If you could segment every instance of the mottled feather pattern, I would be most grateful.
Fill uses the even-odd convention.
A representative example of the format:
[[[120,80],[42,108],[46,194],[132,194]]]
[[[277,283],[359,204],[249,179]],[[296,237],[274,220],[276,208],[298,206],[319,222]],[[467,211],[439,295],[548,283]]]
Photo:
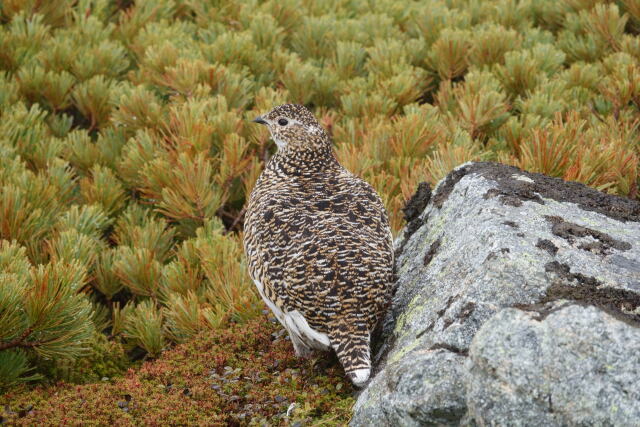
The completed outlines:
[[[288,326],[285,314],[297,311],[312,330],[327,336],[341,363],[354,382],[361,382],[362,377],[356,378],[354,372],[370,372],[370,334],[380,320],[390,298],[393,259],[392,238],[386,212],[380,198],[371,186],[342,167],[335,158],[329,136],[305,107],[285,104],[259,119],[267,124],[279,148],[259,178],[251,195],[245,220],[245,246],[250,274],[261,290],[262,296],[284,314],[278,317],[288,329],[298,355],[306,355],[313,349],[328,349],[319,340],[300,332],[308,329]]]

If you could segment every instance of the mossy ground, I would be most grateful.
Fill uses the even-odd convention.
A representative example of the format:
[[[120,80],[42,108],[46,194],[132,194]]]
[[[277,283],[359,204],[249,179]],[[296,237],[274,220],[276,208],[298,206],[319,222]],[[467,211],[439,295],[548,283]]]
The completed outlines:
[[[349,420],[354,390],[334,357],[322,353],[311,359],[296,359],[290,342],[282,332],[282,328],[266,314],[243,324],[232,324],[227,328],[203,333],[193,340],[165,352],[158,359],[145,361],[138,369],[129,369],[123,376],[88,384],[59,383],[52,385],[20,386],[0,397],[0,421],[18,425],[75,425],[80,424],[117,425],[344,425]],[[295,406],[287,418],[287,410],[293,402]]]

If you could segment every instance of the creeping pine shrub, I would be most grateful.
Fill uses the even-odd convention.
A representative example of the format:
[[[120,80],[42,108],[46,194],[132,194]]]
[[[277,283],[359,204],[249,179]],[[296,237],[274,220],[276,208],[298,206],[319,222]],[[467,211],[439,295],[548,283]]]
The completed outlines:
[[[211,2],[185,1],[54,0],[45,2],[4,1],[0,8],[0,387],[58,374],[40,366],[87,366],[73,359],[96,360],[105,337],[124,352],[155,357],[171,344],[187,340],[207,328],[217,328],[252,317],[261,308],[244,265],[241,241],[243,207],[255,181],[274,149],[265,130],[247,120],[284,102],[307,103],[334,138],[337,156],[346,167],[368,180],[381,194],[396,233],[402,226],[401,208],[421,180],[434,184],[458,164],[471,160],[495,160],[585,184],[614,194],[637,198],[640,106],[640,1],[606,2],[567,0],[348,1],[266,0]]]

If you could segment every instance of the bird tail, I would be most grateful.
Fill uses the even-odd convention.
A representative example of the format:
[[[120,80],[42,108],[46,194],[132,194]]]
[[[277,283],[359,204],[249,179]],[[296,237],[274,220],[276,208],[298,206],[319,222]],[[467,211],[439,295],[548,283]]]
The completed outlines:
[[[363,325],[362,326],[354,325],[355,327],[347,329],[345,328],[339,328],[329,333],[332,347],[334,349],[339,360],[344,369],[347,376],[355,386],[361,387],[368,381],[371,372],[370,349],[370,333],[367,327]]]

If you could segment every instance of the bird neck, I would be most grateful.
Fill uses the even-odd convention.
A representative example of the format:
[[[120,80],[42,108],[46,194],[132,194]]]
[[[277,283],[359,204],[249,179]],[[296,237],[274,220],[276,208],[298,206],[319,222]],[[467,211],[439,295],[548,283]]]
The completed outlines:
[[[288,175],[298,176],[329,172],[341,168],[331,146],[328,145],[320,147],[313,147],[313,149],[302,149],[298,148],[294,150],[288,149],[278,150],[269,162],[269,166],[277,169]]]

